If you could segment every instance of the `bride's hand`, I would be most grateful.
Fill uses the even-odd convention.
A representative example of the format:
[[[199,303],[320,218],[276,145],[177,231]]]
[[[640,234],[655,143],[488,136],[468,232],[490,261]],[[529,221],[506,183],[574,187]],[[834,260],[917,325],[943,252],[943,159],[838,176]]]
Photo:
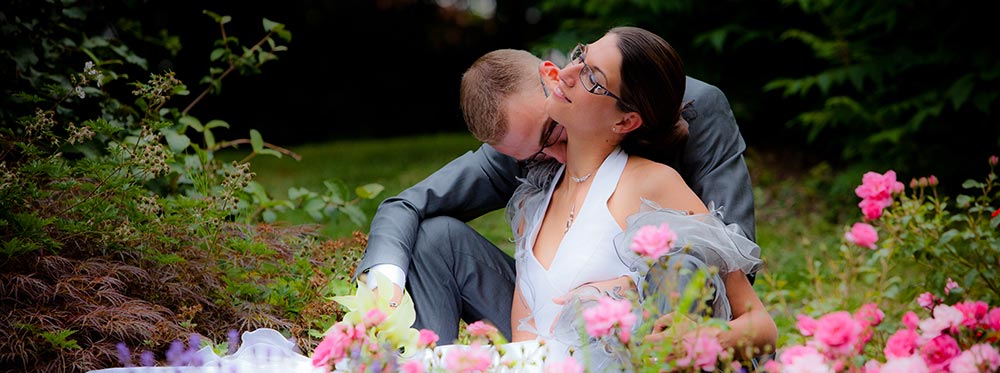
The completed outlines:
[[[622,276],[614,279],[587,283],[579,286],[561,296],[553,298],[553,302],[560,305],[564,305],[574,297],[578,297],[582,300],[596,300],[604,295],[616,300],[625,298],[627,293],[636,291],[636,285],[629,276]]]

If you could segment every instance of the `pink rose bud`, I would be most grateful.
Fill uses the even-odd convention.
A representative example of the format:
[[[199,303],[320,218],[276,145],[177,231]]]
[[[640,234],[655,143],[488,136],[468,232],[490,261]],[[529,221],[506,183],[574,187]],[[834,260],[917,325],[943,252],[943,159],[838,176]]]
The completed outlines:
[[[918,182],[918,183],[920,187],[924,187],[928,186],[928,179],[925,177],[921,177]]]
[[[930,175],[928,178],[928,185],[932,187],[938,186],[939,182],[935,175]]]
[[[850,230],[845,235],[846,240],[858,246],[874,250],[876,247],[875,243],[878,239],[878,234],[874,227],[866,223],[855,223]]]
[[[991,166],[995,166],[1000,162],[1000,158],[997,157],[999,156],[993,155],[989,157],[989,163]]]
[[[916,178],[912,178],[909,184],[910,188],[913,189],[917,188],[918,186],[918,181]]]

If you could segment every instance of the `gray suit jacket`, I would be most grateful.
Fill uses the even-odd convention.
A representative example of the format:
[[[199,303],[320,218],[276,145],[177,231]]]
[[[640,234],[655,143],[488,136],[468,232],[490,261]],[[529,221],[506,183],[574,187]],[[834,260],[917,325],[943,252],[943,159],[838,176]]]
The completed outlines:
[[[419,224],[423,219],[438,216],[450,216],[463,221],[469,221],[488,212],[505,207],[518,183],[516,177],[524,174],[516,160],[497,151],[484,143],[478,150],[469,152],[457,158],[419,183],[382,202],[373,219],[364,257],[357,267],[357,274],[378,264],[392,264],[408,271]],[[658,160],[676,168],[691,188],[707,205],[710,201],[723,208],[724,220],[728,223],[737,223],[749,239],[755,240],[753,200],[750,179],[743,155],[746,147],[727,99],[719,89],[698,80],[687,77],[684,101],[694,100],[692,110],[686,110],[684,114],[689,123],[689,136],[685,149],[673,160]]]

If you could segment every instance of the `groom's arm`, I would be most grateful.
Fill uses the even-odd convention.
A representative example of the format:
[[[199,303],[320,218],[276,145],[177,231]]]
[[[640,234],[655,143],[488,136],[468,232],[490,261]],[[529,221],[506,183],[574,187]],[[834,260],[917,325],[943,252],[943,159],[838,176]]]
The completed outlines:
[[[355,277],[377,265],[388,265],[396,267],[392,271],[405,275],[410,263],[413,247],[420,223],[425,219],[437,216],[450,216],[463,221],[468,221],[491,211],[504,207],[515,189],[520,169],[516,160],[497,151],[485,143],[477,150],[463,154],[417,184],[382,202],[373,218],[364,256],[356,268]]]
[[[685,102],[694,99],[693,108],[697,116],[689,121],[689,136],[682,156],[680,171],[687,183],[706,205],[712,202],[718,207],[723,207],[723,220],[727,223],[735,223],[740,226],[745,236],[755,241],[754,206],[750,177],[743,156],[746,145],[741,135],[730,105],[723,92],[716,87],[689,77],[686,82]]]

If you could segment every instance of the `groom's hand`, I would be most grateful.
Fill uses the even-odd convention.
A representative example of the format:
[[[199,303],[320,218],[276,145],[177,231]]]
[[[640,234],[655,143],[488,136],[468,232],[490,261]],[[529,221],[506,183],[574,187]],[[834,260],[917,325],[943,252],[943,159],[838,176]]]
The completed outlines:
[[[403,291],[399,285],[393,284],[393,295],[391,299],[389,304],[391,308],[396,308],[400,303],[402,299]],[[358,277],[361,283],[367,283],[367,273],[360,274]],[[372,290],[374,294],[378,297],[380,288],[374,287]]]
[[[587,283],[580,286],[559,297],[553,298],[553,302],[562,306],[575,297],[579,297],[583,300],[596,300],[602,296],[607,296],[617,300],[624,299],[629,292],[635,293],[636,289],[636,285],[629,276],[620,276],[620,277],[612,279]]]

